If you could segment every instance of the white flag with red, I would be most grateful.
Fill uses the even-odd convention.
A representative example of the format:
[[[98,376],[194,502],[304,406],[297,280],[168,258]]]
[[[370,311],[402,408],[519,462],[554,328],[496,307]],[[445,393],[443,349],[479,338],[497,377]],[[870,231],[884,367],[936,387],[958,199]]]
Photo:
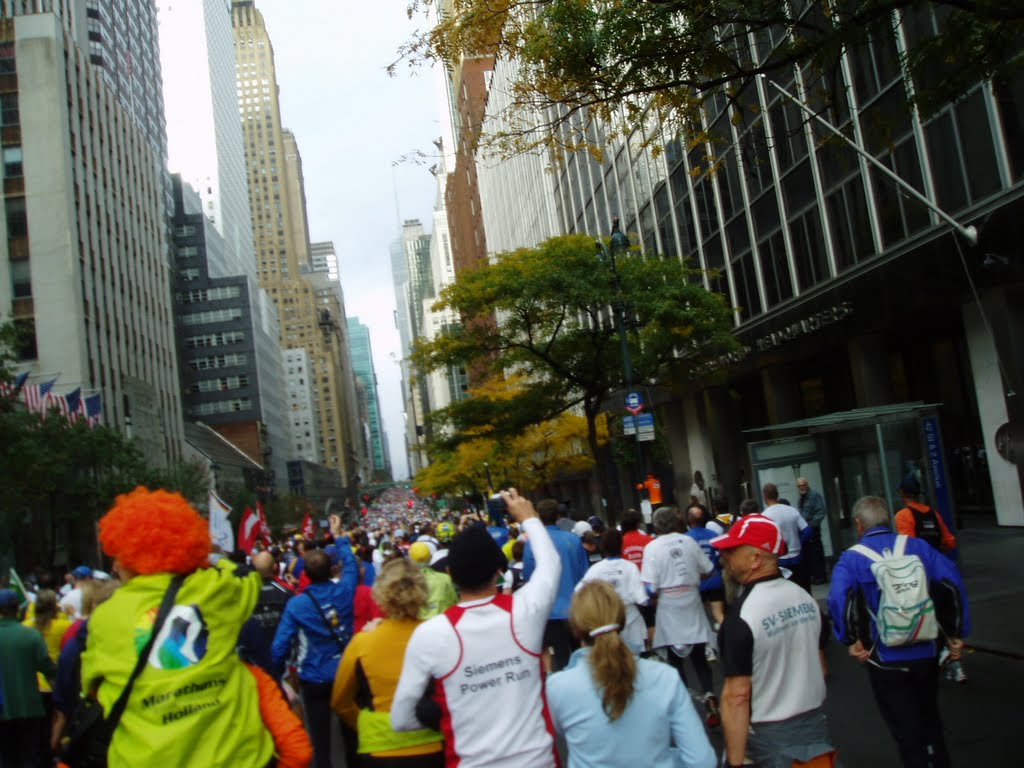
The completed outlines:
[[[249,554],[251,554],[259,538],[260,530],[260,522],[258,514],[253,511],[251,507],[246,507],[243,513],[238,532],[238,548]]]
[[[315,529],[313,519],[311,514],[307,513],[304,517],[302,531],[305,538],[311,541],[315,539]]]
[[[263,541],[264,545],[269,547],[272,543],[271,532],[266,518],[264,506],[262,502],[257,502],[257,513],[259,520],[259,538]]]

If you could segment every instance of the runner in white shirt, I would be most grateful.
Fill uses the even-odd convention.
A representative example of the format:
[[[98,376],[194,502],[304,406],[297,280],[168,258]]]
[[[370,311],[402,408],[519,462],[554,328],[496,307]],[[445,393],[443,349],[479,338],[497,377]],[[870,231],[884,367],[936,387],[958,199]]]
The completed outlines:
[[[602,580],[611,584],[625,604],[625,626],[620,632],[620,636],[634,653],[639,654],[644,651],[647,632],[645,622],[637,606],[648,604],[649,598],[641,580],[640,570],[635,564],[622,558],[622,535],[617,529],[611,528],[604,533],[601,542],[601,551],[605,558],[591,566],[577,585],[576,592],[588,581]]]
[[[682,513],[676,507],[662,507],[654,512],[653,522],[658,537],[644,548],[641,577],[651,592],[658,594],[653,649],[664,648],[669,663],[676,667],[685,685],[686,681],[683,666],[684,659],[689,656],[697,673],[707,713],[705,722],[710,728],[720,724],[717,700],[714,695],[711,671],[706,658],[706,645],[711,637],[711,629],[700,598],[699,585],[703,577],[713,573],[713,564],[695,540],[683,534],[687,526]]]
[[[778,525],[786,546],[785,555],[779,559],[779,566],[792,572],[791,580],[810,591],[810,580],[805,578],[805,570],[802,563],[802,533],[810,527],[796,508],[779,502],[779,494],[776,484],[768,483],[763,486],[762,491],[765,503],[764,515],[772,520]]]
[[[444,733],[448,764],[466,768],[549,768],[557,763],[552,730],[543,693],[543,634],[554,602],[561,573],[561,561],[532,504],[511,489],[502,493],[512,516],[529,536],[537,564],[530,580],[512,596],[497,594],[496,580],[506,560],[486,530],[472,525],[458,535],[449,547],[449,570],[462,595],[462,602],[417,627],[407,647],[402,672],[391,708],[391,725],[397,732],[439,725],[418,719],[432,720],[418,704],[429,687],[439,708],[440,730]]]

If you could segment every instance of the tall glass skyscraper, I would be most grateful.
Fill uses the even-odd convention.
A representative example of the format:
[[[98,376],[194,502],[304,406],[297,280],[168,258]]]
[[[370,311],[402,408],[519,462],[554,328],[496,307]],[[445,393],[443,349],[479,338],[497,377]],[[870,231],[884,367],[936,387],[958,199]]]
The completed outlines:
[[[356,375],[362,384],[365,392],[369,416],[370,442],[373,466],[373,480],[380,482],[392,479],[390,461],[385,443],[383,425],[378,393],[376,373],[372,357],[371,341],[369,328],[356,317],[348,317],[347,321],[352,365]]]

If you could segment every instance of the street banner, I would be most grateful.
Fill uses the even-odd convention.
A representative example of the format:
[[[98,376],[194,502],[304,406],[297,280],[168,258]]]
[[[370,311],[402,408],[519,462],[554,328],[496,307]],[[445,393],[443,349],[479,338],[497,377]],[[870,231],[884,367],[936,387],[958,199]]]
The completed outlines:
[[[209,497],[209,524],[211,538],[215,544],[219,546],[224,553],[229,554],[235,550],[234,538],[229,519],[231,508],[211,489]]]

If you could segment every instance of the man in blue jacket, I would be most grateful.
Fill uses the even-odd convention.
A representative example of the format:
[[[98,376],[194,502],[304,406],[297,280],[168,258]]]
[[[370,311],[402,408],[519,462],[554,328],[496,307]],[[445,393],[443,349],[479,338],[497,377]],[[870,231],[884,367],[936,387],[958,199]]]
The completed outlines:
[[[337,583],[331,581],[331,556],[323,550],[309,548],[303,556],[305,570],[311,582],[302,593],[289,600],[284,610],[271,647],[272,662],[276,665],[284,665],[292,649],[293,642],[297,641],[297,656],[295,661],[301,686],[302,699],[317,768],[330,768],[331,738],[331,692],[340,658],[352,635],[354,600],[358,579],[358,566],[347,538],[341,538],[340,518],[333,514],[330,519],[332,533],[341,545],[335,548],[342,565],[341,577]]]
[[[537,504],[537,512],[558,552],[562,565],[562,569],[556,599],[550,615],[544,639],[544,647],[552,650],[551,671],[562,670],[568,663],[574,644],[568,621],[569,610],[576,585],[589,568],[589,560],[579,537],[561,529],[557,523],[559,516],[559,504],[553,499],[544,499]],[[528,582],[536,566],[530,542],[525,546],[523,576]]]
[[[937,657],[944,637],[952,658],[959,659],[963,646],[962,638],[969,634],[969,619],[964,586],[955,565],[924,541],[910,537],[906,541],[905,554],[918,556],[923,564],[941,633],[939,639],[892,647],[881,642],[875,616],[878,612],[881,593],[871,570],[872,559],[851,549],[843,553],[834,570],[828,602],[837,639],[849,646],[849,654],[867,666],[871,687],[884,719],[899,748],[904,766],[944,768],[950,764],[937,704],[938,670]],[[889,510],[885,501],[877,497],[864,497],[854,504],[853,514],[861,545],[881,554],[885,550],[896,551],[897,537],[891,529]]]

